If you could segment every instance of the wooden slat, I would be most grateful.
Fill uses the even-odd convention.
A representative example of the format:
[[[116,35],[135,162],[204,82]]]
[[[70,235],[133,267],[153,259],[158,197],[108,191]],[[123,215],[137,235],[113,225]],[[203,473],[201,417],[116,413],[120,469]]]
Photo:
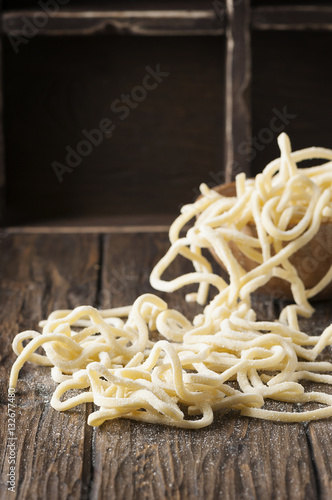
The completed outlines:
[[[16,494],[7,491],[8,456],[4,444],[7,440],[7,389],[9,372],[15,357],[10,343],[17,332],[30,328],[36,328],[38,321],[56,308],[73,307],[83,303],[93,303],[96,295],[99,259],[98,237],[89,235],[1,235],[0,244],[0,334],[0,386],[1,390],[0,437],[1,442],[0,457],[1,482],[0,487],[0,497],[25,499],[38,498],[83,498],[86,493],[90,470],[91,430],[86,424],[89,408],[83,406],[74,411],[59,413],[51,408],[49,402],[55,386],[50,376],[49,369],[27,364],[21,371],[16,398]]]
[[[162,9],[164,8],[146,9],[115,10],[114,7],[103,11],[99,10],[78,10],[62,8],[48,16],[42,10],[25,10],[4,12],[2,19],[3,32],[11,37],[27,35],[27,27],[41,35],[76,35],[115,34],[154,36],[167,36],[192,35],[217,36],[223,34],[225,28],[212,6],[208,4],[207,8],[202,9],[188,8],[184,9],[174,8]]]
[[[332,451],[331,453],[332,445],[332,429],[331,422],[322,420],[317,422],[311,422],[308,427],[308,439],[311,446],[311,451],[315,465],[316,470],[318,487],[321,494],[320,498],[328,500],[331,499],[332,485]],[[331,395],[332,392],[330,387],[328,390]],[[326,388],[321,389],[327,392]]]
[[[262,30],[328,30],[332,30],[332,5],[305,5],[299,6],[277,5],[275,6],[260,6],[252,9],[251,24],[253,29]]]
[[[119,499],[193,499],[197,498],[212,499],[256,499],[289,498],[296,499],[317,498],[316,484],[310,454],[303,425],[274,423],[238,417],[237,413],[229,413],[221,418],[217,415],[211,427],[197,431],[190,431],[121,420],[106,423],[95,431],[93,443],[94,468],[91,486],[91,498],[95,500],[109,497]],[[103,267],[100,297],[102,307],[117,306],[132,302],[141,293],[153,291],[148,284],[149,273],[153,265],[168,247],[167,235],[154,234],[104,235]],[[181,292],[169,295],[159,294],[168,301],[171,307],[179,308],[190,316],[199,310],[198,306],[185,303]],[[256,305],[261,317],[272,317],[274,313],[272,305],[258,299]],[[173,271],[175,275],[186,269],[182,261],[174,264]]]
[[[4,151],[5,145],[4,139],[3,118],[3,84],[2,86],[3,78],[3,54],[2,37],[1,26],[0,29],[0,227],[5,219],[5,159]],[[2,11],[1,2],[0,3],[0,16],[2,15]]]
[[[96,217],[67,217],[50,220],[47,224],[42,222],[29,225],[19,225],[6,227],[6,233],[38,233],[42,234],[53,233],[93,233],[124,232],[167,232],[171,223],[173,222],[175,216],[167,215],[158,215],[154,214],[148,215],[143,215],[131,214],[133,215]]]
[[[226,182],[233,180],[237,173],[244,171],[248,174],[250,173],[250,165],[247,153],[243,153],[243,145],[247,150],[250,143],[250,132],[251,122],[249,106],[249,92],[251,73],[250,34],[249,26],[250,16],[250,4],[249,0],[238,2],[231,0],[227,2],[227,26],[226,30],[227,42],[226,77],[226,165],[225,178]]]
[[[332,496],[332,423],[331,419],[309,422],[306,428],[306,433],[314,463],[317,483],[320,494],[320,498],[330,500]],[[301,320],[301,326],[304,331],[313,335],[320,335],[326,327],[332,323],[332,313],[330,301],[314,304],[316,311],[315,315],[311,318]],[[318,390],[332,395],[332,386],[324,384],[310,384],[308,390]],[[331,346],[324,350],[321,356],[321,360],[331,361],[332,353]]]

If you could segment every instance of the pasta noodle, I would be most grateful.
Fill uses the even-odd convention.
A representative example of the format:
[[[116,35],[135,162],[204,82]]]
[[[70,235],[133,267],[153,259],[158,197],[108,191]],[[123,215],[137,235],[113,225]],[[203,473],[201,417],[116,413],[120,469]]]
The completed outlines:
[[[309,317],[315,312],[308,300],[325,288],[332,280],[332,267],[314,287],[307,290],[290,258],[316,235],[321,225],[332,217],[332,151],[321,148],[308,148],[293,153],[286,133],[278,137],[281,154],[253,179],[247,179],[243,173],[236,177],[236,196],[226,197],[202,184],[200,199],[182,208],[180,216],[173,223],[169,232],[171,247],[151,272],[150,280],[153,287],[159,291],[172,292],[191,284],[198,285],[197,293],[186,295],[187,300],[205,305],[204,311],[191,321],[178,311],[169,309],[166,303],[154,294],[139,296],[132,306],[101,311],[89,306],[55,312],[39,324],[43,332],[29,331],[18,334],[12,343],[17,357],[10,374],[10,387],[15,388],[20,370],[26,361],[50,367],[52,378],[58,383],[51,400],[52,407],[62,412],[83,403],[93,402],[98,408],[88,416],[88,424],[96,426],[119,417],[186,428],[200,428],[211,424],[215,410],[236,409],[244,415],[265,419],[297,422],[332,416],[332,395],[318,391],[305,392],[302,382],[306,380],[326,384],[332,384],[332,362],[317,359],[325,347],[332,344],[332,325],[326,328],[320,336],[310,336],[299,329],[299,316]],[[290,283],[294,303],[285,307],[276,321],[258,321],[251,302],[251,294],[275,276]],[[161,276],[179,255],[192,262],[193,271],[168,281]],[[270,410],[263,406],[268,399],[290,403],[318,403],[314,409],[298,412]],[[229,283],[214,271],[203,250],[211,247],[228,272]],[[248,272],[240,265],[232,249],[231,241],[257,266]],[[329,160],[322,165],[299,169],[297,163],[308,159]],[[245,230],[248,223],[254,224],[257,236],[247,234]],[[208,303],[210,285],[218,291]],[[152,340],[152,331],[157,331],[161,340]],[[191,221],[191,225],[183,237],[183,230]],[[35,353],[40,346],[46,354]]]

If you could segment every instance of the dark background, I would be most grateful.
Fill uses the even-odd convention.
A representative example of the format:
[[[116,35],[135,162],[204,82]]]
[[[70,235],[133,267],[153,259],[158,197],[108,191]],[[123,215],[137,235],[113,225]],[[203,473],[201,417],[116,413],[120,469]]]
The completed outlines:
[[[175,217],[181,204],[195,200],[200,182],[215,184],[224,168],[225,158],[225,88],[226,36],[121,36],[107,33],[90,36],[47,36],[39,34],[21,46],[16,55],[6,33],[2,37],[6,195],[5,225],[25,224],[72,218],[123,216],[134,217],[150,215]],[[315,145],[332,147],[330,121],[332,101],[331,89],[332,75],[332,32],[327,30],[258,30],[251,26],[250,59],[252,75],[248,103],[251,114],[251,131],[248,139],[258,137],[260,131],[269,126],[275,108],[281,112],[286,105],[288,112],[297,116],[285,127],[295,149]],[[67,145],[75,148],[83,138],[82,130],[95,128],[103,117],[111,118],[116,126],[112,137],[105,140],[70,173],[64,173],[62,184],[58,180],[51,166],[54,161],[64,163]],[[148,65],[154,68],[157,64],[170,74],[156,89],[147,93],[147,97],[122,121],[110,109],[111,102],[141,83]],[[255,151],[255,157],[251,165],[252,176],[262,170],[267,163],[278,155],[275,132],[272,140]],[[66,8],[108,8],[112,2],[71,1]],[[13,4],[3,1],[4,13],[33,6],[37,3],[24,0]],[[211,2],[166,2],[176,8],[211,6]],[[309,4],[309,2],[274,2],[253,1],[251,6],[288,5]],[[142,9],[147,3],[125,1],[121,8]],[[248,165],[248,155],[242,155],[243,166]],[[319,2],[330,7],[332,2]],[[157,7],[165,2],[154,2]]]

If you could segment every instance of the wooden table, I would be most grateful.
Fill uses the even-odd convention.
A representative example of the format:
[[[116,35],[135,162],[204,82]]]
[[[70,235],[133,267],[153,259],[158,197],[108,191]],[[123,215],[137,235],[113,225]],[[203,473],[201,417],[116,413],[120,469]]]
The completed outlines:
[[[0,427],[1,498],[38,499],[97,499],[101,498],[124,499],[266,499],[332,499],[332,421],[320,421],[303,424],[276,423],[241,417],[235,412],[217,416],[209,428],[191,431],[121,420],[104,424],[101,428],[93,429],[87,425],[87,416],[92,410],[92,404],[63,413],[58,413],[48,404],[55,385],[49,375],[49,369],[28,364],[22,369],[16,397],[16,493],[7,492],[8,455],[7,440],[7,387],[9,371],[15,357],[11,349],[11,342],[17,332],[37,326],[38,321],[56,308],[74,307],[84,303],[105,307],[129,304],[142,292],[151,291],[148,281],[150,269],[168,247],[167,234],[138,232],[111,234],[0,234],[0,326],[1,330],[0,345],[1,420]],[[319,333],[332,319],[331,303],[320,304],[314,318],[305,322],[304,326],[309,333]],[[280,305],[259,300],[255,304],[260,316],[272,318],[277,315]],[[172,306],[180,304],[180,294],[175,294],[167,299]],[[193,312],[193,305],[187,305],[187,310]]]

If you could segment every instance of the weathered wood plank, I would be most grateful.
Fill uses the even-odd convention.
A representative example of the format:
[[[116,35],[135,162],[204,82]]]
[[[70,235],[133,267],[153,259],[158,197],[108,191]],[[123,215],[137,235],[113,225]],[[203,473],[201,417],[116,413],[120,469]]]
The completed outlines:
[[[89,235],[2,235],[0,241],[0,377],[0,439],[2,444],[7,442],[7,389],[10,367],[15,358],[11,348],[11,341],[16,333],[25,329],[37,327],[38,321],[56,308],[73,307],[83,303],[94,303],[96,293],[99,259],[98,237]],[[35,498],[83,498],[87,490],[90,468],[91,430],[87,428],[86,422],[89,409],[84,407],[65,413],[58,413],[50,407],[49,402],[55,386],[49,374],[49,369],[27,364],[21,371],[15,402],[16,423],[15,434],[17,438],[15,449],[16,461],[16,494],[7,491],[8,451],[5,446],[1,446],[0,455],[1,481],[0,485],[1,497],[26,499]]]
[[[332,422],[330,418],[326,420],[312,421],[306,427],[306,433],[315,467],[316,478],[321,500],[329,500],[332,498]],[[324,329],[332,323],[332,310],[330,301],[327,301],[315,304],[316,312],[313,318],[301,320],[301,325],[304,331],[313,335],[320,335]],[[332,394],[332,386],[324,384],[309,384],[308,390],[318,390]],[[321,356],[320,360],[327,360],[331,361],[332,355],[332,349],[330,345]]]
[[[92,432],[85,423],[89,409],[83,408],[65,414],[54,412],[48,402],[54,385],[45,369],[27,366],[23,369],[17,400],[17,460],[19,475],[17,498],[97,498],[110,497],[127,499],[134,498],[223,498],[227,499],[318,498],[330,498],[331,474],[331,427],[328,421],[310,423],[308,427],[298,424],[273,423],[239,417],[235,412],[217,416],[211,427],[197,431],[188,431],[121,420],[106,424]],[[98,244],[95,236],[11,235],[1,240],[0,288],[1,352],[1,410],[6,409],[6,380],[13,357],[10,353],[10,340],[19,329],[36,326],[36,322],[53,308],[94,302],[96,291],[98,257]],[[98,302],[103,307],[130,304],[140,293],[152,291],[148,283],[150,269],[168,246],[167,235],[141,234],[104,235]],[[260,317],[273,317],[278,308],[257,298],[254,303]],[[331,319],[328,304],[319,308],[317,321],[307,324],[319,330]],[[184,304],[181,294],[173,294],[168,299],[172,307],[179,307],[191,316],[197,306]],[[2,448],[0,455],[3,477],[1,487],[5,495],[6,454]],[[6,413],[2,410],[0,438],[3,443],[6,438]],[[173,273],[183,270],[183,261],[174,266]],[[315,461],[314,467],[311,458],[311,450]]]
[[[250,163],[248,157],[248,153],[244,152],[249,149],[251,138],[250,130],[251,124],[249,101],[249,91],[251,75],[250,32],[249,26],[250,16],[250,4],[249,0],[244,0],[239,2],[233,1],[226,1],[227,7],[227,22],[226,33],[227,41],[226,64],[226,87],[225,91],[226,107],[226,158],[225,181],[229,182],[240,172],[250,173]]]
[[[217,415],[211,427],[197,431],[190,431],[121,420],[106,423],[95,431],[93,446],[94,466],[90,497],[95,500],[108,496],[119,499],[192,499],[196,498],[213,499],[253,499],[290,498],[294,499],[317,498],[316,483],[304,427],[300,424],[274,423],[239,417],[234,411],[221,417]],[[102,307],[117,306],[132,302],[140,293],[153,291],[148,284],[148,276],[153,265],[168,247],[167,236],[155,234],[105,235],[100,300]],[[170,296],[162,295],[174,307],[179,307],[191,317],[198,307],[184,302],[181,293],[175,293]],[[275,312],[272,303],[265,304],[259,297],[255,303],[260,316],[273,318]],[[184,269],[182,261],[174,265],[173,272],[178,273]]]
[[[18,36],[27,35],[27,26],[29,34],[34,31],[39,34],[56,36],[71,35],[85,35],[108,34],[156,36],[190,36],[194,35],[215,36],[224,34],[224,27],[221,21],[217,17],[211,3],[204,8],[198,9],[194,7],[182,8],[168,6],[168,8],[161,7],[133,9],[126,10],[113,6],[105,10],[88,8],[78,9],[60,8],[56,11],[48,14],[39,9],[16,10],[3,13],[2,26],[3,32],[14,39]]]
[[[124,216],[94,217],[67,217],[29,225],[6,226],[6,233],[28,233],[33,234],[66,233],[70,234],[75,233],[106,233],[117,232],[115,233],[128,232],[136,233],[141,232],[168,232],[169,227],[175,216],[154,214],[141,216],[132,214]]]
[[[261,6],[252,8],[251,23],[252,29],[263,30],[296,30],[300,31],[307,30],[323,30],[332,31],[332,5],[276,5],[274,6]]]

